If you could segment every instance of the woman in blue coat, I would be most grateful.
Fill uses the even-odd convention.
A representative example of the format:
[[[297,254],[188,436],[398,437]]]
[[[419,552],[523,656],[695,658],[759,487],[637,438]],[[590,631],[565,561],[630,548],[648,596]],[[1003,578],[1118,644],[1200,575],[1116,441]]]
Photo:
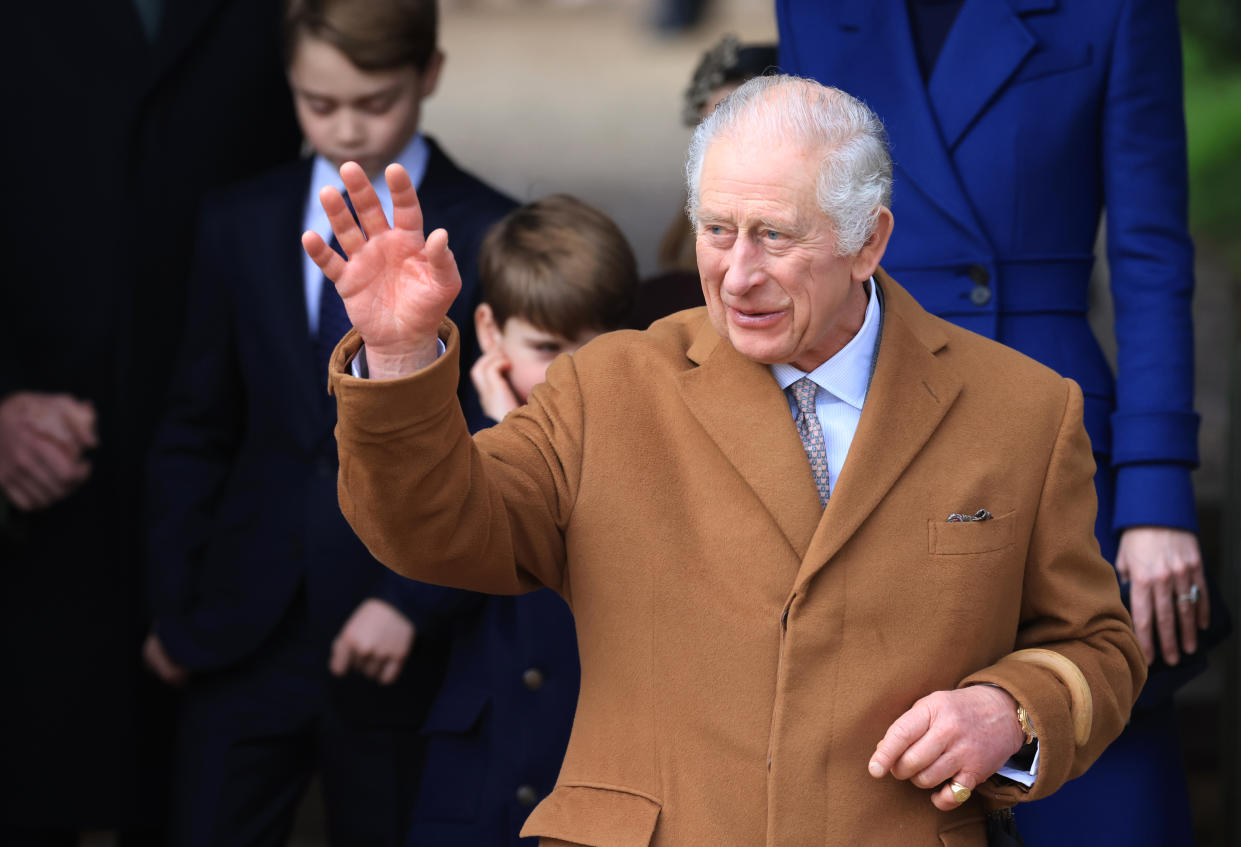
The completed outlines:
[[[1208,590],[1198,548],[1190,472],[1197,463],[1197,414],[1193,411],[1192,248],[1186,227],[1187,181],[1178,24],[1173,0],[840,0],[834,3],[777,0],[782,70],[831,84],[865,100],[887,124],[895,166],[894,214],[900,224],[885,256],[885,268],[934,313],[1024,352],[1079,382],[1086,396],[1085,418],[1099,464],[1097,537],[1119,573],[1153,675],[1127,730],[1091,770],[1052,797],[1019,810],[1018,823],[1028,845],[1180,845],[1193,840],[1170,693],[1203,664],[1195,654],[1199,630],[1209,623]],[[1095,237],[1104,209],[1118,356],[1115,378],[1086,320]]]

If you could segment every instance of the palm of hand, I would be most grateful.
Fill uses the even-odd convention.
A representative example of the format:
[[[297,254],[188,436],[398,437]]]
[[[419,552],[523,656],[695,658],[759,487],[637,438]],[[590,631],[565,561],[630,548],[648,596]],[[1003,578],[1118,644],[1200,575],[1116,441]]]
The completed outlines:
[[[447,243],[447,233],[437,229],[424,239],[421,209],[407,171],[399,165],[392,165],[384,172],[394,206],[391,225],[368,178],[356,163],[348,162],[341,166],[341,178],[354,204],[352,214],[338,190],[326,187],[319,196],[337,240],[348,259],[343,258],[315,232],[304,233],[302,243],[313,262],[336,284],[349,318],[367,346],[368,363],[385,362],[381,370],[391,377],[428,365],[434,358],[434,346],[440,324],[461,287],[460,274]]]
[[[460,289],[460,278],[456,275],[449,279],[441,279],[426,255],[427,249],[419,233],[389,229],[374,235],[350,257],[337,286],[352,324],[359,332],[368,346],[377,350],[400,353],[410,340],[435,335],[441,321]]]

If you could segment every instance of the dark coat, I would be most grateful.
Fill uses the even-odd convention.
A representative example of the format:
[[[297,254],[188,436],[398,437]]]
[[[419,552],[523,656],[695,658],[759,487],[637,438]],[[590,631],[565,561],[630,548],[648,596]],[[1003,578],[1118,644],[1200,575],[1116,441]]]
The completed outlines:
[[[101,446],[90,456],[94,472],[87,483],[61,504],[17,519],[0,531],[0,614],[4,665],[14,684],[0,702],[0,723],[7,728],[0,752],[5,774],[0,785],[0,818],[11,824],[104,828],[138,826],[158,812],[165,775],[159,766],[168,714],[161,687],[140,667],[139,650],[148,624],[141,564],[142,464],[180,340],[185,289],[199,199],[212,187],[245,178],[296,156],[299,140],[277,45],[278,2],[224,0],[165,3],[163,26],[154,42],[145,41],[132,1],[102,0],[93,3],[19,4],[5,10],[5,29],[13,35],[2,56],[11,130],[4,134],[7,265],[0,284],[9,353],[0,364],[0,397],[15,391],[68,392],[95,404]]]

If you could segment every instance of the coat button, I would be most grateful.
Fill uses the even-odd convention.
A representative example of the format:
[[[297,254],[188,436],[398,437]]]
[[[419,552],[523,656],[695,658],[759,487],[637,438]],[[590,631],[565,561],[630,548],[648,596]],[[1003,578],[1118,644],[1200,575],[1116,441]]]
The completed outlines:
[[[967,269],[967,273],[970,278],[976,285],[985,286],[989,284],[990,279],[990,275],[987,269],[981,264],[970,264]]]
[[[992,300],[992,293],[990,288],[984,285],[977,285],[970,291],[970,299],[973,304],[980,307],[987,305]]]
[[[544,675],[538,668],[529,668],[522,673],[522,681],[526,688],[531,691],[538,691],[543,685],[545,680]]]
[[[534,787],[527,785],[520,785],[516,791],[516,799],[519,804],[524,807],[533,807],[538,801],[538,794]]]

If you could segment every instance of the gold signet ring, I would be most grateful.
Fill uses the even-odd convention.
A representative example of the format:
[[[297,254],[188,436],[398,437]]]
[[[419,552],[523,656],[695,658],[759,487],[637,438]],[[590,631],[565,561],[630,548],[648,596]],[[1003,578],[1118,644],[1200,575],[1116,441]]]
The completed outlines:
[[[949,784],[953,796],[958,805],[965,803],[971,796],[971,790],[953,779]]]

